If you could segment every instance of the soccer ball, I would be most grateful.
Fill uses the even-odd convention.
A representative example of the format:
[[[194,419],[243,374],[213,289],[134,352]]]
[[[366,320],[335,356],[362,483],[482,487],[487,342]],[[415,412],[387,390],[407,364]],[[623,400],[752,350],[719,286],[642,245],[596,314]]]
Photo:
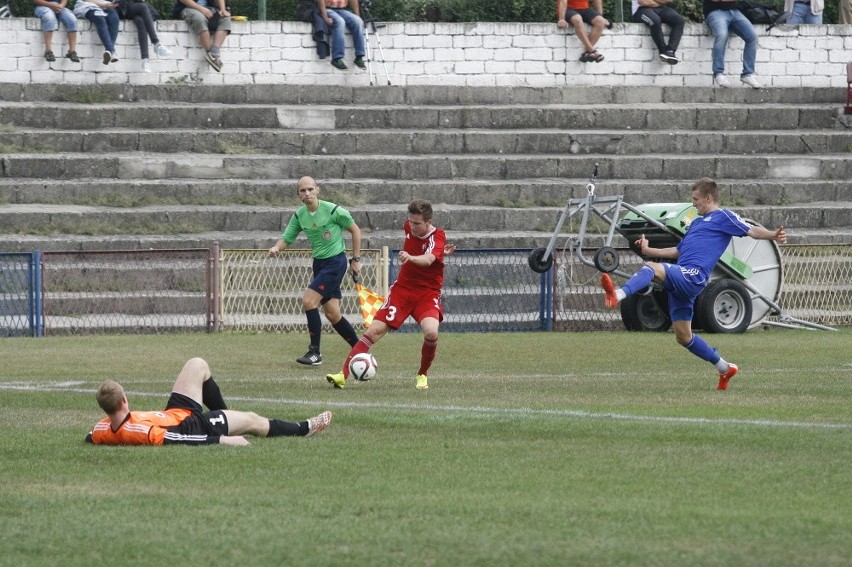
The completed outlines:
[[[376,376],[377,363],[375,357],[371,354],[366,352],[357,354],[351,358],[349,365],[349,374],[355,379],[361,381],[367,381]]]

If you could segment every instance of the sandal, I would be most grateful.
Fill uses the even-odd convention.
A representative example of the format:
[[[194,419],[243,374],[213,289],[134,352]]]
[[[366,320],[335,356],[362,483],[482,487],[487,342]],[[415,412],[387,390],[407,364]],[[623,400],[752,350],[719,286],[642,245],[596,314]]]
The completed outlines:
[[[579,60],[582,62],[591,62],[595,61],[593,52],[583,52],[581,55]]]
[[[603,61],[605,59],[604,56],[596,51],[590,53],[591,61],[598,63]]]

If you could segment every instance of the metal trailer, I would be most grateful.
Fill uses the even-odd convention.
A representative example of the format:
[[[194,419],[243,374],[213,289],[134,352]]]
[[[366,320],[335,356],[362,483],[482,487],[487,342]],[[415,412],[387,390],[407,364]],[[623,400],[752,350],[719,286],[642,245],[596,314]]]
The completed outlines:
[[[544,273],[552,266],[556,244],[565,221],[580,214],[579,234],[569,237],[566,247],[582,263],[606,273],[614,273],[627,279],[631,274],[619,270],[619,252],[611,245],[616,231],[628,241],[631,251],[639,255],[634,241],[643,233],[652,247],[674,247],[683,237],[691,221],[697,214],[693,206],[686,203],[658,203],[635,206],[625,202],[623,196],[595,196],[595,185],[598,169],[598,163],[586,187],[587,197],[569,199],[562,212],[547,247],[534,249],[527,260],[533,272]],[[696,300],[693,323],[694,328],[717,333],[739,333],[762,324],[782,327],[832,330],[836,329],[795,318],[785,313],[778,304],[783,288],[783,272],[779,245],[775,241],[753,239],[747,236],[733,239],[711,274],[709,284]],[[656,284],[645,293],[633,295],[620,303],[621,318],[628,330],[666,331],[670,326],[666,293]],[[607,222],[609,227],[603,244],[590,259],[582,251],[591,214]],[[766,321],[769,315],[779,317],[779,321]],[[747,218],[746,223],[757,224]]]

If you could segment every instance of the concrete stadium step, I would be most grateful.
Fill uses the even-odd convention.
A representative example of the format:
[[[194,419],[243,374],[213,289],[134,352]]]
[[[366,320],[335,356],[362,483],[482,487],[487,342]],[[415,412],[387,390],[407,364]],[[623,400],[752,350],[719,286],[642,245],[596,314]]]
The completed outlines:
[[[643,154],[675,153],[680,154],[706,153],[727,154],[791,154],[842,153],[848,151],[850,136],[847,130],[794,131],[777,130],[725,131],[695,130],[648,131],[614,130],[552,130],[537,129],[497,130],[443,129],[304,131],[258,129],[202,130],[172,129],[144,131],[137,129],[99,129],[95,131],[32,129],[16,128],[9,132],[0,131],[0,146],[5,153],[62,152],[85,153],[120,152],[174,153],[175,148],[205,154],[342,155],[381,155],[391,149],[397,154]]]
[[[845,122],[837,105],[803,105],[796,109],[780,105],[760,105],[744,107],[740,105],[712,104],[704,106],[668,104],[602,105],[580,105],[517,106],[401,107],[372,107],[360,109],[339,109],[335,111],[335,126],[341,128],[478,128],[507,129],[532,128],[583,129],[712,130],[814,129],[839,127]],[[293,128],[308,121],[293,121]],[[303,109],[297,109],[292,112],[308,112]]]
[[[662,102],[672,104],[682,103],[703,104],[714,103],[775,104],[843,103],[844,95],[841,89],[826,87],[779,88],[767,89],[718,89],[710,87],[645,86],[561,87],[474,87],[450,85],[384,86],[355,87],[315,85],[251,84],[217,85],[177,85],[167,84],[145,85],[123,84],[1,83],[0,88],[0,101],[46,101],[53,102],[76,101],[92,104],[101,104],[109,102],[163,101],[170,102],[213,103],[231,105],[247,104],[350,105],[356,104],[383,105],[523,104],[537,105],[548,104],[634,104]]]
[[[722,158],[715,154],[619,156],[505,155],[477,155],[293,156],[274,157],[248,155],[236,156],[178,153],[168,155],[135,153],[91,154],[68,153],[49,156],[34,154],[7,154],[1,160],[3,177],[70,179],[95,177],[133,180],[175,178],[225,179],[246,178],[297,178],[309,170],[315,178],[370,179],[513,179],[543,177],[555,178],[588,176],[598,163],[601,178],[678,179],[696,179],[707,176],[723,179],[852,179],[852,154],[820,154],[816,155],[778,154],[767,156],[728,155]]]
[[[35,234],[57,231],[66,234],[99,234],[106,235],[119,233],[164,234],[221,231],[268,230],[271,238],[280,234],[296,207],[206,206],[154,206],[125,209],[62,205],[7,205],[0,219],[0,232]],[[562,208],[538,207],[516,208],[459,205],[447,206],[438,204],[434,207],[436,224],[450,231],[530,231],[545,232],[554,229]],[[782,225],[792,228],[825,229],[849,228],[852,215],[852,203],[812,203],[795,205],[732,207],[738,214],[770,227]],[[350,208],[350,212],[362,231],[371,232],[402,226],[406,216],[403,206],[393,204]],[[605,232],[609,225],[593,216],[589,225],[589,232]],[[575,230],[579,224],[578,217],[574,222]]]
[[[3,244],[3,252],[64,251],[187,249],[207,249],[215,242],[219,242],[222,248],[262,250],[270,247],[281,233],[274,231],[257,231],[209,232],[186,234],[171,234],[139,235],[115,234],[99,236],[68,234],[36,235],[0,234],[0,240]],[[552,228],[547,231],[480,231],[454,230],[449,233],[449,240],[462,249],[490,249],[497,248],[530,249],[547,246],[552,234]],[[791,244],[852,244],[852,227],[829,229],[803,229],[790,226],[788,230],[788,239]],[[361,246],[365,249],[379,249],[385,245],[392,250],[399,249],[402,241],[401,229],[364,233]],[[587,235],[586,246],[593,249],[603,245],[604,237],[599,235]],[[563,250],[568,244],[568,235],[557,239],[556,249]],[[304,248],[306,243],[298,240],[294,248]]]
[[[250,128],[328,129],[439,129],[454,128],[477,129],[558,129],[707,130],[711,131],[738,130],[816,129],[841,127],[848,123],[838,105],[806,103],[795,106],[772,104],[744,105],[714,103],[702,105],[676,103],[666,104],[604,104],[502,105],[422,106],[323,106],[316,104],[308,106],[228,105],[205,103],[131,103],[90,105],[73,103],[56,103],[46,107],[40,103],[0,102],[0,123],[17,127],[84,130],[107,128],[165,129]]]
[[[132,250],[150,250],[208,248],[218,241],[223,248],[251,250],[264,250],[272,246],[280,233],[273,231],[235,231],[231,232],[208,232],[189,234],[159,234],[151,235],[115,234],[104,236],[74,235],[43,236],[12,234],[0,234],[4,252],[61,251]],[[449,240],[462,249],[508,248],[529,249],[547,246],[553,233],[552,229],[545,232],[535,231],[493,232],[477,231],[452,231],[448,234]],[[829,229],[803,229],[788,226],[788,239],[791,244],[852,244],[852,227]],[[396,229],[371,232],[363,234],[362,245],[363,249],[379,249],[384,246],[396,251],[402,243],[401,231]],[[604,238],[598,235],[587,235],[585,245],[592,249],[603,246]],[[568,236],[557,239],[556,248],[562,251],[568,244]],[[294,247],[303,248],[305,243],[298,240]]]
[[[126,207],[153,205],[260,205],[279,206],[297,203],[294,188],[296,179],[235,179],[227,180],[181,179],[127,180],[95,178],[81,178],[72,180],[8,178],[0,182],[0,204],[57,204]],[[534,206],[564,206],[569,198],[586,198],[588,178],[531,178],[514,180],[448,180],[320,179],[321,197],[346,207],[398,203],[400,207],[414,198],[423,198],[435,203],[451,205],[484,205],[514,208]],[[768,205],[840,201],[852,201],[852,185],[846,179],[824,180],[791,178],[758,180],[744,179],[720,181],[724,205]],[[694,180],[622,179],[599,178],[596,183],[596,196],[622,195],[632,205],[659,202],[685,202],[690,198],[689,190]]]

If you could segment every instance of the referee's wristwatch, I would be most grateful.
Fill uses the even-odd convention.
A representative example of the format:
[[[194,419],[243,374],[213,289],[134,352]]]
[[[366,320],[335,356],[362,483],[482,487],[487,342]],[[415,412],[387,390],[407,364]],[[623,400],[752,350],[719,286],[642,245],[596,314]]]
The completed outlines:
[[[360,264],[360,256],[352,256],[349,261],[350,264],[355,262],[359,262]]]

